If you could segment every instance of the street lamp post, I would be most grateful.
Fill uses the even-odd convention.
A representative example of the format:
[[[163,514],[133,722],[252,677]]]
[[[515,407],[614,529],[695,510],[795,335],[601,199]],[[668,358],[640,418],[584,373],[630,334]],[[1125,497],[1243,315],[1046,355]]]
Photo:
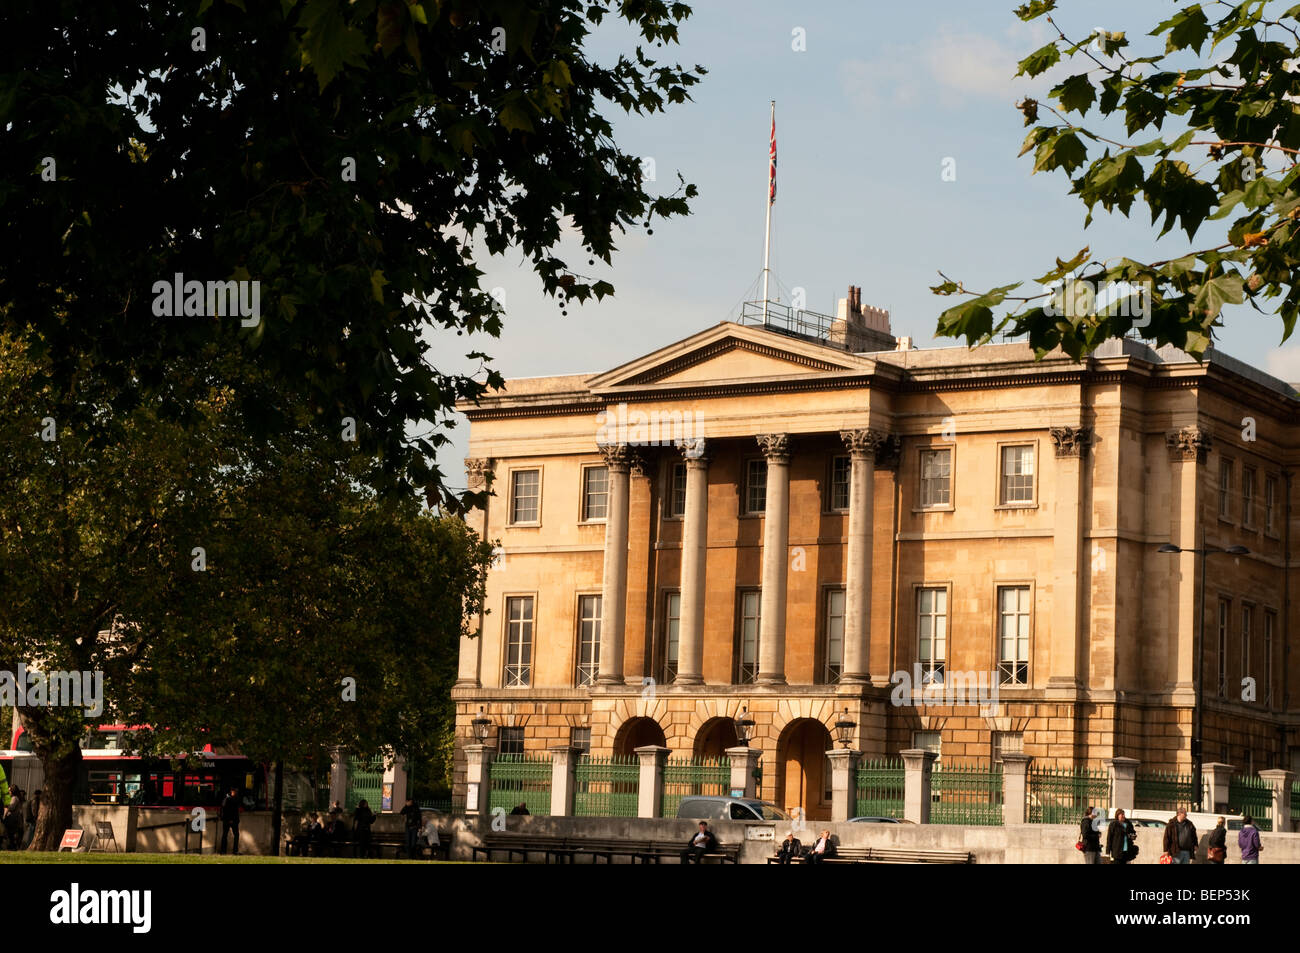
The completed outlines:
[[[1203,809],[1203,737],[1205,614],[1205,580],[1207,556],[1212,553],[1223,553],[1239,556],[1251,553],[1246,547],[1236,545],[1225,548],[1212,547],[1204,543],[1201,548],[1183,549],[1171,543],[1163,544],[1157,551],[1165,554],[1196,553],[1200,558],[1199,615],[1194,678],[1194,719],[1191,743],[1191,753],[1193,772],[1193,794],[1198,812]]]

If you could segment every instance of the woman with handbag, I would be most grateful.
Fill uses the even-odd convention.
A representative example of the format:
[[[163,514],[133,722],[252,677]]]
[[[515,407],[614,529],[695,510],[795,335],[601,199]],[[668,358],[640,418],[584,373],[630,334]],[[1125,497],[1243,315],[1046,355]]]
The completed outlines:
[[[1100,864],[1101,840],[1099,829],[1099,813],[1095,807],[1089,807],[1081,821],[1079,842],[1084,858],[1084,864]]]
[[[1224,864],[1226,857],[1226,819],[1220,815],[1217,820],[1217,825],[1209,835],[1207,843],[1207,859],[1210,864]]]
[[[1106,839],[1106,849],[1114,864],[1128,864],[1137,854],[1136,836],[1134,826],[1126,817],[1123,809],[1117,809],[1114,821],[1109,826]]]

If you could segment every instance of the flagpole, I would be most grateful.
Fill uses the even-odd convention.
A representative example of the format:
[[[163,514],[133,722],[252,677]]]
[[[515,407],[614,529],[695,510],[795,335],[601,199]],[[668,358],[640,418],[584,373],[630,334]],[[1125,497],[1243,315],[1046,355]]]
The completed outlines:
[[[769,154],[769,173],[766,194],[765,252],[763,275],[763,321],[766,326],[768,322],[769,275],[771,225],[772,193],[775,171],[772,167],[773,157]],[[772,135],[774,144],[775,103],[774,99],[771,103],[771,123]]]

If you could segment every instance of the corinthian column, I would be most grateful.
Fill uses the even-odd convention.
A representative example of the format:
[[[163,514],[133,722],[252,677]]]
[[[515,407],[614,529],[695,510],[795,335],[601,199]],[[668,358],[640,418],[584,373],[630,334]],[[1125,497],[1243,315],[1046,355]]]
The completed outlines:
[[[483,615],[480,610],[469,622],[467,628],[474,634],[461,636],[459,647],[458,677],[454,687],[480,687],[480,662],[482,639]],[[485,458],[467,458],[465,462],[469,491],[480,492],[487,489],[492,473],[492,460]],[[466,522],[481,538],[486,539],[488,528],[488,508],[492,497],[488,497],[482,508],[474,508],[466,517]]]
[[[1200,465],[1205,464],[1212,444],[1210,432],[1192,425],[1167,434],[1166,439],[1171,461],[1170,542],[1184,550],[1176,559],[1163,558],[1168,569],[1166,588],[1169,600],[1169,623],[1166,627],[1171,688],[1193,690],[1206,673],[1196,671],[1194,659],[1197,645],[1197,598],[1201,599],[1200,612],[1206,609],[1205,592],[1198,592],[1196,555],[1193,550],[1204,544],[1204,530],[1198,535],[1198,486]]]
[[[757,680],[760,684],[782,685],[786,683],[784,671],[788,558],[789,490],[789,440],[786,434],[758,435],[757,440],[767,460],[762,567],[762,589],[760,610],[759,669]]]
[[[849,452],[851,461],[846,571],[845,625],[843,647],[843,662],[840,682],[847,684],[864,684],[869,682],[869,649],[873,538],[874,464],[877,451],[886,444],[887,434],[876,430],[862,429],[841,432],[840,436]]]
[[[1054,517],[1053,577],[1050,669],[1049,686],[1075,688],[1081,686],[1087,671],[1085,658],[1088,626],[1081,618],[1080,582],[1084,577],[1082,559],[1083,502],[1086,471],[1085,462],[1091,443],[1091,430],[1087,427],[1064,426],[1050,428],[1049,432],[1055,447],[1056,459],[1056,487]]]
[[[633,454],[626,444],[600,447],[608,469],[608,505],[605,532],[600,649],[597,684],[623,686],[623,649],[626,610],[629,538],[628,533],[630,476]]]
[[[707,537],[708,458],[703,437],[683,445],[687,474],[682,556],[679,649],[675,684],[702,684],[703,639]]]

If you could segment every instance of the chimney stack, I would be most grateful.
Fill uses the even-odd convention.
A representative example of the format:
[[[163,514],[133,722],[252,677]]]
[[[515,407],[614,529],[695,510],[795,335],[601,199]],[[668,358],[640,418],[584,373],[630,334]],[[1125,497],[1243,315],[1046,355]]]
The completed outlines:
[[[889,312],[878,308],[862,305],[861,286],[849,285],[847,297],[838,299],[835,318],[830,330],[828,340],[831,344],[856,352],[890,350],[898,345],[890,332]]]

